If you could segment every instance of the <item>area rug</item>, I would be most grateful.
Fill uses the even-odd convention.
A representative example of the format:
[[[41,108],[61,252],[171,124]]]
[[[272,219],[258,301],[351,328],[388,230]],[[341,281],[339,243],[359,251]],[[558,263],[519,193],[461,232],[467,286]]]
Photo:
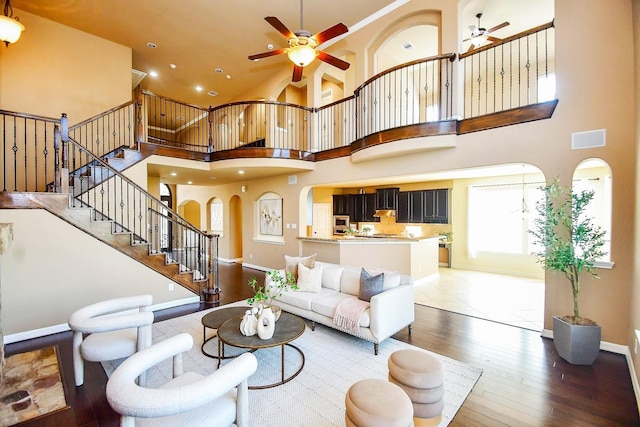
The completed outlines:
[[[3,370],[3,379],[0,385],[0,426],[10,426],[67,407],[59,367],[56,346],[13,355],[6,358]]]
[[[304,368],[300,374],[288,383],[274,388],[249,391],[250,418],[262,427],[277,426],[316,426],[320,427],[344,426],[345,396],[347,390],[354,383],[365,378],[377,378],[386,380],[388,375],[387,359],[396,350],[415,347],[394,339],[386,339],[380,344],[378,356],[374,355],[372,343],[318,324],[313,332],[309,327],[293,344],[303,351],[305,358]],[[217,361],[202,354],[203,330],[201,318],[210,311],[203,311],[157,323],[153,327],[153,341],[158,342],[182,332],[190,333],[194,340],[194,347],[182,357],[185,370],[206,374],[215,370]],[[449,424],[481,375],[482,370],[435,353],[430,353],[442,362],[445,370],[445,407],[439,425],[444,426]],[[249,385],[261,385],[278,381],[280,373],[280,347],[273,349],[261,349],[254,353],[258,359],[258,371],[249,378]],[[169,380],[171,375],[171,362],[168,360],[148,371],[147,386],[155,387]],[[285,372],[287,376],[300,366],[301,358],[293,349],[286,348]],[[206,351],[216,354],[217,342],[215,337],[204,346]],[[108,376],[121,361],[102,363]],[[207,330],[207,337],[214,335],[211,330]]]

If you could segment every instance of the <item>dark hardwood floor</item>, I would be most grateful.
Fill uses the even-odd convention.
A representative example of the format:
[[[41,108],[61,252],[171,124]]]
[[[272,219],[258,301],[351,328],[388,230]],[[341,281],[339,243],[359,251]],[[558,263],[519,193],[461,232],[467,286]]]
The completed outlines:
[[[593,366],[572,366],[557,355],[551,340],[543,338],[536,332],[423,306],[416,305],[416,317],[411,336],[403,329],[395,338],[484,369],[483,374],[450,426],[639,426],[640,422],[638,411],[625,356],[602,351]],[[11,344],[6,347],[8,355],[56,344],[60,351],[64,385],[69,409],[23,424],[27,426],[81,426],[118,426],[118,417],[110,408],[105,396],[106,376],[99,363],[87,363],[84,386],[75,388],[73,381],[73,369],[71,353],[71,332],[67,332]],[[246,284],[251,277],[262,279],[265,273],[235,264],[220,264],[221,305],[249,297],[252,291]],[[200,303],[155,312],[157,321],[209,308]]]

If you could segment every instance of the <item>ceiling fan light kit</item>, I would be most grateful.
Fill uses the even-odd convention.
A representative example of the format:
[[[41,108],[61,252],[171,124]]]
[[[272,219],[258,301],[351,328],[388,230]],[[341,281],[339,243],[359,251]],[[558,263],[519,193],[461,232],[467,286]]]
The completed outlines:
[[[312,36],[307,30],[290,31],[276,16],[269,16],[264,19],[283,35],[288,41],[288,47],[248,56],[249,59],[255,61],[260,59],[285,53],[294,65],[292,81],[297,82],[302,79],[303,69],[317,58],[322,61],[338,68],[345,70],[349,68],[350,64],[325,52],[316,49],[318,45],[338,36],[348,32],[348,28],[344,24],[340,23]],[[303,2],[301,1],[301,13],[300,26],[303,27]]]
[[[482,46],[489,41],[494,42],[501,41],[501,39],[490,35],[490,34],[511,24],[506,21],[498,25],[493,27],[488,30],[480,25],[480,20],[484,14],[477,12],[476,17],[478,20],[478,25],[472,25],[468,27],[471,32],[471,36],[462,42],[472,41],[468,51],[469,52],[477,48]]]
[[[4,15],[0,15],[0,41],[4,42],[7,46],[11,43],[17,42],[25,28],[23,24],[19,22],[18,17],[13,18],[13,11],[9,0],[6,0],[4,8]]]

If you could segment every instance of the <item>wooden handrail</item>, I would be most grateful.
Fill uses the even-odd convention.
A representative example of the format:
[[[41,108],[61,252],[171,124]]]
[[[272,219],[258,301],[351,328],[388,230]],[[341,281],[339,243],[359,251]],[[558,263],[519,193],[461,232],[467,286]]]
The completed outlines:
[[[357,88],[354,92],[356,95],[366,86],[373,81],[378,79],[385,75],[393,72],[399,69],[405,68],[412,65],[429,62],[436,61],[444,59],[448,59],[452,62],[456,59],[457,55],[454,53],[447,53],[420,59],[401,64],[393,67],[389,69],[383,71],[375,75],[366,81]]]
[[[26,119],[30,119],[43,121],[53,123],[59,124],[61,120],[60,118],[53,118],[42,116],[32,114],[16,112],[7,110],[0,109],[0,115],[5,115],[18,117]]]
[[[490,43],[472,50],[473,51],[458,54],[459,59],[463,59],[477,53],[491,49],[496,47],[516,40],[533,34],[544,30],[549,29],[554,27],[554,21],[538,26],[516,34],[500,40],[500,41]]]

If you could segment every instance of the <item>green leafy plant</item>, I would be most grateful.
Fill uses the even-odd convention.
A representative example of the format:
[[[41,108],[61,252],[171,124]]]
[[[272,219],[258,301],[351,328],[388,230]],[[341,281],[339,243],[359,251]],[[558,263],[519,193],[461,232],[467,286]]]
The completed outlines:
[[[594,267],[596,261],[607,254],[602,249],[605,243],[605,231],[599,226],[593,224],[593,218],[585,216],[585,210],[594,197],[594,191],[584,191],[577,193],[572,192],[570,187],[561,186],[558,179],[554,178],[549,185],[540,188],[544,191],[545,198],[536,204],[536,210],[539,214],[534,223],[534,228],[528,231],[535,237],[535,243],[541,245],[542,249],[533,253],[544,269],[563,273],[571,284],[573,299],[573,316],[564,316],[564,320],[573,324],[595,324],[591,321],[580,317],[579,310],[578,297],[581,290],[581,274],[585,272],[596,278],[599,277]]]
[[[248,285],[254,290],[255,294],[246,301],[251,306],[261,304],[269,307],[275,299],[284,292],[286,292],[290,289],[298,290],[298,287],[294,275],[290,272],[287,271],[284,277],[278,270],[271,270],[266,273],[267,276],[265,282],[269,282],[268,287],[259,286],[255,277],[249,280]]]

